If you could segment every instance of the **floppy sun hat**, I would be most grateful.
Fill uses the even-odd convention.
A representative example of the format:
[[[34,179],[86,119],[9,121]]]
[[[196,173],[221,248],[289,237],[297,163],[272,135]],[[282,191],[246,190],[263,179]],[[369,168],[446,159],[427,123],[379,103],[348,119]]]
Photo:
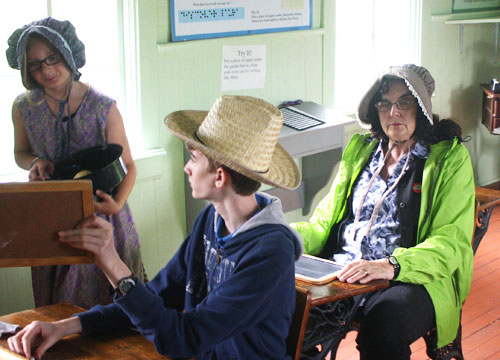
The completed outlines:
[[[165,119],[165,124],[172,133],[193,148],[237,172],[251,179],[271,185],[289,189],[296,189],[300,183],[300,174],[294,161],[288,153],[278,142],[278,138],[282,125],[283,117],[279,109],[263,100],[254,97],[244,96],[223,95],[217,99],[215,103],[209,111],[184,110],[171,113]]]
[[[391,79],[402,79],[412,94],[416,99],[425,116],[429,121],[432,126],[433,118],[431,98],[435,88],[435,83],[434,79],[428,70],[424,67],[411,64],[406,64],[401,66],[392,66],[380,75],[370,87],[361,100],[358,109],[358,118],[362,127],[371,129],[371,120],[368,116],[369,112],[369,107],[372,99],[380,89],[384,78]]]
[[[53,45],[60,53],[71,70],[76,81],[81,77],[78,69],[85,65],[85,48],[83,43],[78,38],[74,26],[68,21],[62,21],[49,17],[40,20],[34,21],[14,31],[8,40],[8,48],[6,52],[7,59],[10,67],[14,69],[19,69],[23,73],[23,60],[30,35],[35,33],[40,35]]]

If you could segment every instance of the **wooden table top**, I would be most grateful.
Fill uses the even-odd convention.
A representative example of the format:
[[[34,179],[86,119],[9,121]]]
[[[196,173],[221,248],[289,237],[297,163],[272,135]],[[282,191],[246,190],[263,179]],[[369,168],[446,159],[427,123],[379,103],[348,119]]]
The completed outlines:
[[[296,279],[296,287],[309,291],[312,295],[311,300],[311,305],[316,306],[336,301],[357,295],[375,291],[381,289],[387,288],[389,285],[389,281],[385,280],[378,280],[372,281],[366,284],[361,284],[357,283],[353,284],[342,282],[335,280],[322,285],[318,285],[309,283]]]
[[[92,336],[87,336],[75,335],[69,336],[60,341],[47,351],[42,360],[90,359],[105,360],[117,359],[124,360],[134,359],[151,360],[170,359],[160,355],[156,351],[153,344],[136,331],[129,329],[112,335]],[[66,318],[76,313],[84,311],[85,309],[69,304],[57,304],[33,309],[2,316],[0,316],[0,321],[16,324],[22,327],[34,320],[50,321],[54,321]],[[26,359],[8,350],[7,340],[8,336],[5,335],[0,338],[0,359]]]
[[[493,189],[481,187],[477,187],[475,188],[476,198],[479,202],[479,209],[482,210],[498,204],[500,204],[500,190]]]

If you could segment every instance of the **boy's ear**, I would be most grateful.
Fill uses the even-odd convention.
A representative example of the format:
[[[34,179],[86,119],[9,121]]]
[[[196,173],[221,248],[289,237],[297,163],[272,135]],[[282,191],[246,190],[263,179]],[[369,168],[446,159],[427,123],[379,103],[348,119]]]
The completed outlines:
[[[221,188],[228,185],[230,183],[231,179],[230,174],[222,167],[218,167],[216,170],[216,174],[215,185],[217,188]]]

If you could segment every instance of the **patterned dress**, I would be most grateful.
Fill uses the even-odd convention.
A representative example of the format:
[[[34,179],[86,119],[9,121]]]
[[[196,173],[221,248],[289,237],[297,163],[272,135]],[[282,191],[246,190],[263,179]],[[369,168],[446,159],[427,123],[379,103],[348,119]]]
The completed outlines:
[[[43,91],[35,90],[21,94],[15,99],[21,114],[30,144],[35,155],[56,162],[64,157],[63,150],[63,142],[66,137],[67,125],[71,126],[70,131],[71,136],[69,148],[69,154],[91,147],[106,144],[105,128],[107,118],[110,108],[115,101],[90,87],[80,107],[70,120],[58,124],[57,117],[51,113],[44,98]],[[32,283],[36,307],[63,302],[72,303],[87,309],[98,304],[106,304],[112,302],[112,296],[108,292],[110,284],[100,269],[94,264],[85,264],[81,265],[47,266],[32,267]],[[116,215],[98,215],[113,224],[114,234],[114,244],[120,257],[129,267],[135,276],[144,281],[147,280],[142,261],[138,236],[129,206],[126,202],[122,209]]]

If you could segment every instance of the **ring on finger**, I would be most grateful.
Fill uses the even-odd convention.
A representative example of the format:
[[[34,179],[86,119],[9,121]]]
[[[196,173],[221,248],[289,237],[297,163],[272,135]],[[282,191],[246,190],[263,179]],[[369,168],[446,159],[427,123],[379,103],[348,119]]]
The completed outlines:
[[[368,275],[368,271],[366,269],[362,269],[362,270],[364,273],[366,277]]]

